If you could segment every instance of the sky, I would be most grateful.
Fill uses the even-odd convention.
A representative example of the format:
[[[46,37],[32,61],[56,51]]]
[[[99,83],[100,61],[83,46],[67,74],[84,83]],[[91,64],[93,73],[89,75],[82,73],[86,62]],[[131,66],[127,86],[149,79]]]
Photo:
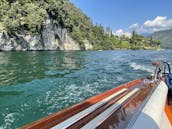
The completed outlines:
[[[126,33],[130,32],[134,29],[139,33],[152,33],[156,31],[168,29],[172,28],[172,0],[70,0],[74,5],[82,10],[85,14],[91,18],[94,24],[99,23],[97,24],[101,24],[106,28],[107,26],[111,27],[115,34],[116,33]]]

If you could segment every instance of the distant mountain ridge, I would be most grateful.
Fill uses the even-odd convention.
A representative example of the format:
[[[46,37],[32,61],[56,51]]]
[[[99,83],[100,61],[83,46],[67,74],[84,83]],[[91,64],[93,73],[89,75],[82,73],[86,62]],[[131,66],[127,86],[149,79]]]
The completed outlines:
[[[141,33],[140,35],[144,36],[145,37],[149,37],[153,34],[151,33]]]
[[[168,29],[170,30],[165,30],[156,32],[152,35],[153,37],[154,38],[160,40],[161,44],[161,48],[168,49],[172,49],[172,29]]]

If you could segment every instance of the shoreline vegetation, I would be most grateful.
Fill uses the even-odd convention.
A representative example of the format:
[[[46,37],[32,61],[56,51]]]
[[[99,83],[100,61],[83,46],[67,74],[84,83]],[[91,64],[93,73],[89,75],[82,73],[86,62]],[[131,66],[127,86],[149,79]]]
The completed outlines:
[[[51,40],[51,42],[58,42],[58,46],[54,47],[53,46],[53,50],[63,50],[63,48],[59,46],[64,43],[66,39],[66,35],[68,36],[79,45],[79,50],[106,50],[125,49],[129,49],[136,50],[141,49],[145,50],[149,49],[154,50],[160,49],[160,41],[155,39],[151,37],[145,37],[136,33],[133,29],[132,37],[128,37],[124,35],[119,37],[114,35],[110,27],[105,28],[100,24],[93,25],[91,19],[87,16],[79,9],[74,6],[69,0],[39,0],[41,1],[33,0],[12,0],[14,1],[8,0],[0,0],[0,32],[2,36],[0,38],[0,47],[10,43],[11,44],[15,41],[16,46],[20,46],[20,50],[30,50],[26,48],[30,42],[30,38],[27,42],[23,39],[27,39],[28,35],[32,38],[39,39],[34,41],[35,42],[34,46],[39,46],[37,42],[40,42],[41,46],[41,49],[37,48],[34,50],[51,50],[51,48],[47,49],[45,47],[47,46],[44,44],[45,40],[45,32],[47,37],[54,36],[54,40]],[[52,30],[58,30],[50,36],[49,31],[45,31],[47,27],[46,21],[50,21],[51,26]],[[89,43],[92,46],[87,49],[85,45],[85,42]],[[21,48],[24,41],[26,49]],[[2,41],[6,43],[1,44]],[[16,48],[11,50],[17,50]]]

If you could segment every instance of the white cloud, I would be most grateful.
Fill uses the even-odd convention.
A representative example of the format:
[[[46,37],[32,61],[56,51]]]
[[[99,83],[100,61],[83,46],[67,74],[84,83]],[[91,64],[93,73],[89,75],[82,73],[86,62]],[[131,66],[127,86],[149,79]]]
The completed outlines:
[[[138,23],[134,23],[136,24],[131,24],[133,25],[129,26],[129,29],[135,29],[139,28],[139,27]]]
[[[165,16],[158,16],[153,20],[147,20],[144,24],[145,27],[170,27],[168,26],[172,27],[172,19],[169,19]]]
[[[137,23],[135,23],[129,26],[128,29],[129,32],[125,31],[122,29],[120,29],[115,32],[113,32],[113,34],[118,36],[120,37],[124,35],[128,37],[131,37],[131,32],[135,29],[137,33],[141,34],[146,33],[152,33],[158,31],[170,29],[172,29],[172,19],[171,19],[166,16],[158,16],[154,18],[155,19],[145,21],[142,25],[140,25]]]
[[[130,31],[132,29],[137,29],[135,30],[139,33],[151,33],[162,30],[171,29],[172,27],[172,19],[167,18],[167,16],[157,16],[156,18],[152,20],[148,20],[143,23],[144,24],[139,26],[137,23],[136,23],[130,26],[129,27]]]
[[[129,32],[125,32],[124,30],[120,29],[115,32],[113,34],[119,37],[123,36],[123,35],[127,37],[131,37],[131,33]]]

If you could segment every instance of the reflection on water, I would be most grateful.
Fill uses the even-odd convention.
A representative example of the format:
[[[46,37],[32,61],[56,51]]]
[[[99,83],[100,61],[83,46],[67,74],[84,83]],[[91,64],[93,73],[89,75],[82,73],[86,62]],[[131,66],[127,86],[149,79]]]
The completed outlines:
[[[2,97],[6,95],[19,95],[23,92],[13,91],[0,91],[0,97]]]
[[[49,76],[57,78],[59,77],[63,77],[67,74],[75,71],[82,68],[82,63],[84,63],[85,62],[81,55],[76,52],[65,52],[67,53],[61,52],[12,52],[1,52],[0,55],[0,86],[5,86],[14,84],[19,83],[23,83],[31,81],[34,79],[39,79],[44,78]]]
[[[172,61],[171,57],[172,51],[168,50],[169,51],[75,51],[71,52],[57,51],[21,52],[0,52],[0,128],[16,128],[25,124],[33,121],[42,117],[70,106],[83,100],[91,96],[98,94],[114,87],[120,84],[130,81],[139,77],[144,77],[152,73],[153,66],[151,66],[151,61]]]

